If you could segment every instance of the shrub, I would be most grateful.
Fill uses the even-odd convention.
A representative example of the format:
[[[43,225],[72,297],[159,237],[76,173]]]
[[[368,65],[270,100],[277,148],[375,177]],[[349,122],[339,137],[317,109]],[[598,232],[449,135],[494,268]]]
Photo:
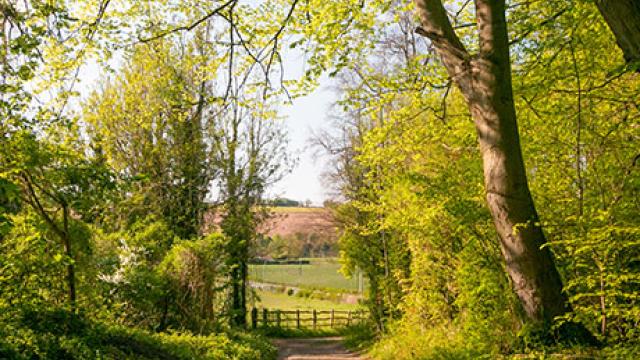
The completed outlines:
[[[6,316],[0,317],[0,358],[17,359],[132,359],[140,360],[153,359],[182,360],[201,359],[205,360],[232,359],[244,360],[265,359],[275,359],[276,350],[265,338],[255,334],[221,333],[204,336],[194,335],[187,333],[152,333],[141,330],[91,321],[82,315],[77,315],[60,308],[44,309],[31,308],[13,312],[3,312]]]

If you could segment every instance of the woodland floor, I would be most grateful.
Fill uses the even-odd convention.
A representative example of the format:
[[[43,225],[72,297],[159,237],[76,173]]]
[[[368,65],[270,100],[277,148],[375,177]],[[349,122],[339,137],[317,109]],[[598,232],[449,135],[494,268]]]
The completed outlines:
[[[366,360],[359,355],[345,349],[341,342],[341,337],[326,337],[322,338],[292,339],[276,339],[272,341],[278,348],[278,360],[340,360],[344,359],[361,360]]]

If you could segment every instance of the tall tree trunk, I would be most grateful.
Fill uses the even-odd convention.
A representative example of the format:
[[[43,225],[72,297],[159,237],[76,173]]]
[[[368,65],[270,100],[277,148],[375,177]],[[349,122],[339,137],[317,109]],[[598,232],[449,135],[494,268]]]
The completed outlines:
[[[545,239],[528,185],[519,136],[513,98],[507,29],[503,1],[478,0],[476,8],[479,26],[480,56],[472,62],[473,71],[472,82],[473,93],[468,96],[469,106],[476,126],[482,155],[486,195],[488,205],[501,241],[501,249],[516,292],[522,303],[524,310],[531,319],[551,321],[555,317],[569,311],[568,301],[562,290],[562,283],[549,248],[542,249]]]
[[[596,4],[604,19],[612,31],[627,63],[635,63],[640,62],[640,1],[636,0],[596,0]]]
[[[554,317],[566,313],[570,308],[552,254],[548,248],[542,248],[545,239],[528,185],[521,149],[512,90],[511,72],[504,0],[476,0],[476,9],[479,37],[479,55],[471,57],[455,33],[440,0],[415,0],[421,23],[418,33],[428,37],[435,47],[450,75],[464,95],[475,123],[482,155],[487,203],[495,224],[507,269],[515,290],[529,319],[537,323],[550,323]]]

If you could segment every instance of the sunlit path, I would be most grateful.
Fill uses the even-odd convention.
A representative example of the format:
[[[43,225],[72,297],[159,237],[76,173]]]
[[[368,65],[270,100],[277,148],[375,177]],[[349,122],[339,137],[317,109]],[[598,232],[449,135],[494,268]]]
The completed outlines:
[[[342,339],[338,337],[329,337],[327,338],[295,339],[281,339],[273,340],[274,344],[278,347],[278,360],[328,360],[351,359],[364,359],[359,355],[345,349],[341,342]]]

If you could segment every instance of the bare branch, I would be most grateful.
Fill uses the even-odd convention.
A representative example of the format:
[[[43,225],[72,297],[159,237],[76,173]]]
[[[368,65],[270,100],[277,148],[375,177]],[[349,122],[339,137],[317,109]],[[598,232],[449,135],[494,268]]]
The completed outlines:
[[[278,30],[271,39],[270,43],[273,43],[272,49],[269,58],[266,68],[265,89],[264,87],[263,98],[266,98],[269,86],[269,75],[274,58],[275,58],[277,54],[280,59],[277,49],[279,38],[290,20],[297,5],[299,0],[294,0],[291,5],[287,14],[282,24]]]
[[[223,10],[231,5],[235,6],[238,0],[229,0],[218,7],[212,10],[201,18],[192,23],[188,25],[180,26],[170,29],[155,35],[147,38],[139,38],[139,42],[149,42],[166,36],[175,33],[185,31],[190,31],[192,30],[212,17],[216,16]]]

